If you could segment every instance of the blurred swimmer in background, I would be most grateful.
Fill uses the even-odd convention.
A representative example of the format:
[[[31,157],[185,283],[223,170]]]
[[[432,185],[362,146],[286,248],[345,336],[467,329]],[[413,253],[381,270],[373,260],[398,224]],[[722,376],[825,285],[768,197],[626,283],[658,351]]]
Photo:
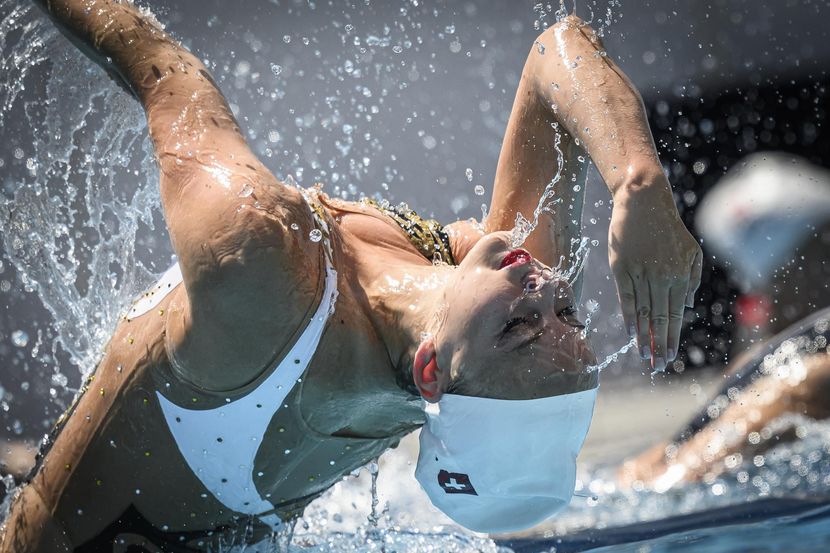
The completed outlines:
[[[736,454],[753,457],[783,441],[798,438],[794,428],[772,434],[764,429],[786,414],[802,415],[818,421],[830,417],[830,357],[827,346],[830,330],[830,173],[797,157],[782,153],[766,152],[751,155],[727,173],[703,200],[696,221],[705,245],[715,259],[726,265],[744,293],[738,300],[737,313],[742,349],[727,371],[722,389],[672,440],[657,445],[624,465],[620,475],[627,484],[637,480],[662,492],[677,483],[714,476],[726,469],[727,458]]]
[[[168,34],[147,10],[112,0],[42,0],[38,3],[71,41],[106,70],[143,105],[160,169],[162,206],[178,262],[129,311],[114,332],[97,369],[73,407],[61,419],[11,510],[0,552],[108,551],[150,546],[166,551],[199,551],[224,543],[257,542],[296,518],[311,501],[344,476],[395,445],[406,434],[422,426],[417,478],[435,505],[464,526],[484,533],[527,528],[565,507],[574,491],[575,461],[590,423],[598,381],[595,360],[576,312],[580,280],[574,244],[579,242],[584,191],[585,155],[589,155],[614,197],[609,252],[627,329],[650,367],[660,371],[676,356],[685,306],[691,305],[700,279],[702,252],[680,220],[650,133],[639,94],[604,50],[595,32],[574,16],[543,32],[529,51],[498,163],[490,213],[482,224],[463,220],[446,226],[381,202],[346,202],[281,183],[254,154],[206,66]],[[563,182],[520,248],[514,226],[518,213],[533,214],[545,189],[560,174]]]

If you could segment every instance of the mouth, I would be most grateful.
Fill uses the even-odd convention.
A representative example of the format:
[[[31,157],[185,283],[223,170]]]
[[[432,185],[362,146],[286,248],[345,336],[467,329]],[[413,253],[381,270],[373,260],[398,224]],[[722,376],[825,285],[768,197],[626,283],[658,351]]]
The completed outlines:
[[[500,265],[500,269],[527,264],[532,262],[533,258],[527,250],[520,248],[511,251],[505,256]]]

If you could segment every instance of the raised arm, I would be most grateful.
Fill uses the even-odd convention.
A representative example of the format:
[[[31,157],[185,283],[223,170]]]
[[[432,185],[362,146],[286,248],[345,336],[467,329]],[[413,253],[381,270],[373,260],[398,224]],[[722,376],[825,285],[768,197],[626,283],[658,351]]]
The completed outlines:
[[[101,0],[38,0],[38,4],[50,15],[62,32],[131,91],[143,105],[161,172],[161,197],[169,233],[183,273],[188,303],[170,324],[180,329],[181,343],[175,347],[180,370],[195,383],[209,389],[232,389],[255,378],[272,360],[281,343],[278,338],[291,335],[314,299],[320,274],[321,246],[306,239],[314,224],[300,192],[280,184],[250,150],[225,99],[203,63],[168,35],[150,14],[125,1]]]
[[[545,187],[555,175],[560,161],[553,144],[559,133],[563,168],[551,212],[542,214],[538,228],[526,242],[533,255],[555,265],[563,256],[567,268],[572,239],[580,236],[584,167],[578,159],[582,150],[589,155],[612,194],[614,206],[609,236],[609,260],[616,280],[626,328],[631,335],[637,335],[643,358],[652,359],[651,366],[660,371],[676,356],[685,304],[691,306],[700,278],[701,250],[679,219],[668,181],[662,170],[646,118],[642,100],[635,87],[608,56],[594,31],[579,19],[571,15],[540,35],[531,49],[522,76],[499,160],[491,210],[485,225],[488,231],[512,228],[517,211],[530,218]]]

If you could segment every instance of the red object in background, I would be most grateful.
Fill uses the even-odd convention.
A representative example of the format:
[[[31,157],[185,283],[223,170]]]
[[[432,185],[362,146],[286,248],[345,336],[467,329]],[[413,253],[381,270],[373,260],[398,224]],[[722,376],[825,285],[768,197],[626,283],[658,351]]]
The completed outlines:
[[[739,297],[736,302],[736,316],[739,326],[763,329],[768,326],[770,319],[771,302],[767,296],[763,294],[746,294]]]

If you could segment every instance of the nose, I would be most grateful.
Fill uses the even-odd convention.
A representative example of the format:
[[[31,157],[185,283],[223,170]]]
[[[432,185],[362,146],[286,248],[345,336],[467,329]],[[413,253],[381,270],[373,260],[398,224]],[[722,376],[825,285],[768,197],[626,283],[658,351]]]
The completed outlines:
[[[593,366],[598,364],[598,360],[587,338],[582,340],[583,344],[582,354],[580,360],[587,366]]]
[[[581,333],[575,332],[567,336],[563,337],[555,349],[554,358],[557,367],[568,373],[574,374],[583,372],[589,367],[597,364],[597,359],[591,348],[587,339],[581,336]]]

